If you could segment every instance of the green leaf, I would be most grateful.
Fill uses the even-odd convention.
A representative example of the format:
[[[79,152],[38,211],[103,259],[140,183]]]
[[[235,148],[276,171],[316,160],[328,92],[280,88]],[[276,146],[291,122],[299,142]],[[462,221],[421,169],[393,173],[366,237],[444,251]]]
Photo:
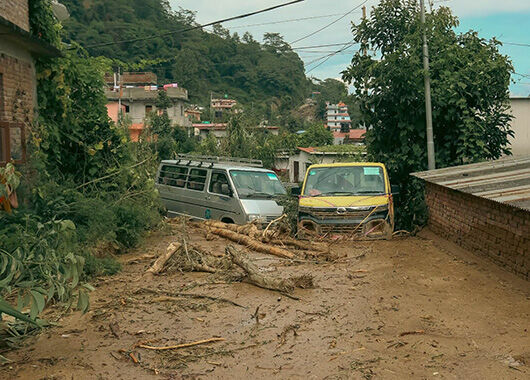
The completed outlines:
[[[34,304],[36,304],[38,312],[39,315],[44,309],[45,305],[45,300],[44,296],[40,293],[34,290],[31,290],[31,294],[33,298],[32,306]]]
[[[89,306],[89,298],[88,294],[84,291],[83,290],[79,290],[78,299],[77,309],[81,311],[84,313],[88,310]]]
[[[13,307],[0,297],[0,313],[5,313],[25,322],[30,323],[39,327],[41,326],[33,319],[29,317],[15,309]]]

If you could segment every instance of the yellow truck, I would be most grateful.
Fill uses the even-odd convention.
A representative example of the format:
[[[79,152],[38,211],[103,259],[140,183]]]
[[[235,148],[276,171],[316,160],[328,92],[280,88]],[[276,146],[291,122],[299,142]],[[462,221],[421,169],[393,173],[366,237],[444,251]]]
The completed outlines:
[[[381,163],[356,162],[351,163],[318,164],[308,167],[299,197],[298,226],[300,236],[314,234],[331,237],[336,234],[344,235],[354,238],[379,239],[391,239],[394,227],[394,209],[392,191],[385,165]]]

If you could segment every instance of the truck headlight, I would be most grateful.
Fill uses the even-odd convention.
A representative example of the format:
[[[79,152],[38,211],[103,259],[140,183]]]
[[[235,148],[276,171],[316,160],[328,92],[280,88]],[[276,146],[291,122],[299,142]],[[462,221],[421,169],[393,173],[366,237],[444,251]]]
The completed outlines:
[[[261,215],[259,214],[248,214],[247,218],[249,222],[255,222],[253,221],[260,222],[264,222],[265,218],[261,217]]]

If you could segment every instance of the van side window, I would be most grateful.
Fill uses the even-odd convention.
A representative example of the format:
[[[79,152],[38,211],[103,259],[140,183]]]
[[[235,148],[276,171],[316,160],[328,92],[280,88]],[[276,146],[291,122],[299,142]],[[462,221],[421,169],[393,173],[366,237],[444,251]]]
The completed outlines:
[[[206,178],[207,174],[207,170],[199,169],[191,169],[189,173],[188,183],[187,184],[187,188],[190,189],[201,191],[203,191],[205,186]]]
[[[177,187],[184,187],[186,182],[187,174],[188,169],[184,167],[163,166],[160,172],[159,183]]]
[[[209,188],[209,192],[219,194],[223,194],[222,191],[222,185],[224,184],[229,185],[228,179],[226,173],[214,172],[211,177]]]

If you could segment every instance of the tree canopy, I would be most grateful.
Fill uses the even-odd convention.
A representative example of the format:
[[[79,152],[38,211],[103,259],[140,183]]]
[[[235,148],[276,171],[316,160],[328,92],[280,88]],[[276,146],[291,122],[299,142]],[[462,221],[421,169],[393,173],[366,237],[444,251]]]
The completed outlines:
[[[362,54],[362,49],[353,56],[351,65],[343,72],[343,79],[355,86],[363,118],[369,129],[367,136],[368,150],[373,159],[386,163],[394,182],[402,184],[402,196],[409,199],[408,208],[400,213],[411,222],[418,201],[409,179],[409,173],[427,169],[424,89],[424,72],[422,64],[422,28],[417,2],[409,0],[381,0],[378,6],[373,9],[369,18],[352,27],[354,38],[364,48],[375,52],[374,56]],[[426,31],[430,52],[434,137],[437,167],[442,167],[497,158],[509,152],[508,138],[512,133],[509,128],[510,117],[508,112],[510,73],[513,69],[510,60],[498,51],[499,42],[482,39],[474,31],[458,34],[454,29],[459,23],[448,7],[439,7],[426,15]]]

